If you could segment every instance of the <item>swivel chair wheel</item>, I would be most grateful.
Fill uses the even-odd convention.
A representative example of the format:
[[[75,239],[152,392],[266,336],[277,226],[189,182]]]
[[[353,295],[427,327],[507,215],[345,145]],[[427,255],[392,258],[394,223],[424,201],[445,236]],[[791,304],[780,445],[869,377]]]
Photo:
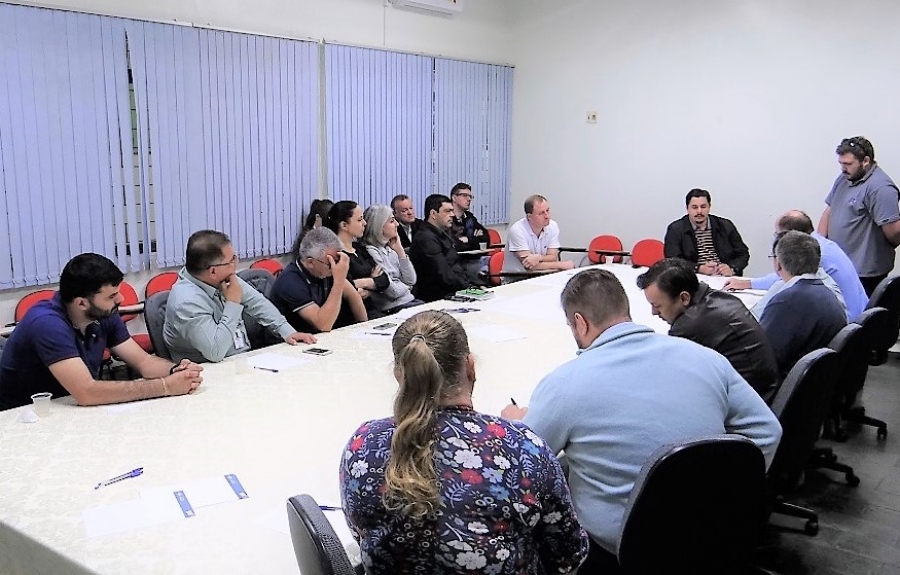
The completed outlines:
[[[886,439],[887,435],[887,428],[885,427],[879,427],[877,430],[877,440],[882,441]]]
[[[819,525],[817,520],[808,520],[805,524],[804,531],[807,535],[814,536],[818,534],[819,529]]]
[[[848,486],[853,487],[857,487],[860,483],[860,478],[852,473],[853,472],[848,472],[845,477]]]

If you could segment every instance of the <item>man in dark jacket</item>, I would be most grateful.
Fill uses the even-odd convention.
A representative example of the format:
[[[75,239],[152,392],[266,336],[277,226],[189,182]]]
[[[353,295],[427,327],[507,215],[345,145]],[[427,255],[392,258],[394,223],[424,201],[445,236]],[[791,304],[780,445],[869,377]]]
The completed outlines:
[[[424,209],[425,220],[414,235],[409,255],[417,274],[417,281],[412,291],[417,298],[427,302],[440,299],[468,286],[470,282],[465,269],[448,232],[451,228],[454,211],[451,200],[446,196],[434,193],[426,198]]]
[[[689,263],[679,259],[672,258],[659,261],[638,278],[638,287],[642,289],[654,313],[671,325],[669,335],[685,338],[716,351],[727,358],[735,369],[767,403],[771,401],[780,381],[775,354],[765,332],[740,299],[728,293],[712,289],[705,283],[699,282]]]
[[[412,239],[423,223],[423,221],[415,217],[412,199],[408,196],[404,194],[399,194],[392,199],[390,206],[393,211],[398,224],[398,233],[402,247],[408,251],[412,243]]]
[[[696,188],[689,191],[685,199],[687,215],[673,222],[668,226],[665,237],[665,257],[683,259],[693,263],[695,272],[707,275],[741,276],[749,261],[749,251],[733,223],[727,219],[711,215],[711,197],[708,191]]]

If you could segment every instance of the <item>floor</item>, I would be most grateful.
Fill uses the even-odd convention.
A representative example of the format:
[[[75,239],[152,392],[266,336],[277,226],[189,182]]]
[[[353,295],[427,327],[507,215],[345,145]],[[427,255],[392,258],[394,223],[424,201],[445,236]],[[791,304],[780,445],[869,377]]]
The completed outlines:
[[[891,353],[886,365],[871,368],[864,389],[862,402],[870,416],[884,420],[888,425],[888,435],[886,441],[877,441],[874,427],[850,429],[850,439],[844,443],[821,441],[820,445],[833,447],[841,462],[851,465],[862,483],[856,488],[847,487],[842,474],[827,470],[807,472],[805,484],[792,496],[791,500],[818,512],[820,530],[818,536],[810,537],[801,533],[771,530],[765,536],[757,557],[759,565],[782,575],[900,575],[900,355]],[[802,528],[803,520],[775,518],[780,525]]]

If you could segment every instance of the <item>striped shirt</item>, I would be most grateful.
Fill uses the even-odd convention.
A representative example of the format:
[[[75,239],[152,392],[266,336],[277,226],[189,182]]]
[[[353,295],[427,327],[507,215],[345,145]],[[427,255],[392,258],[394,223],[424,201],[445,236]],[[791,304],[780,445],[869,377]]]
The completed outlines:
[[[712,239],[712,234],[711,227],[707,225],[705,229],[702,230],[695,228],[694,232],[698,251],[698,263],[715,262],[719,261]]]

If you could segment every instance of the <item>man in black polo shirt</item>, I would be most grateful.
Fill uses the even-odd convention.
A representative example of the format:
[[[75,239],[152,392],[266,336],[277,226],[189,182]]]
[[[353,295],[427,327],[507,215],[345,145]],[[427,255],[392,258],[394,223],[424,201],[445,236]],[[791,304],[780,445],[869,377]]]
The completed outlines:
[[[274,282],[270,295],[271,301],[297,331],[317,333],[368,320],[364,303],[355,287],[347,279],[349,267],[349,256],[341,253],[342,243],[331,230],[323,227],[308,231],[299,245],[299,257],[287,266]]]
[[[671,325],[669,335],[685,338],[716,351],[727,358],[738,373],[769,403],[779,384],[778,369],[774,352],[762,328],[740,299],[728,293],[712,289],[705,283],[699,282],[689,263],[674,257],[658,262],[638,278],[638,287],[642,289],[654,313]]]
[[[666,232],[664,250],[666,258],[680,258],[692,263],[696,272],[706,275],[741,276],[749,261],[749,251],[731,220],[709,214],[711,206],[711,197],[708,191],[696,188],[689,191],[685,200],[687,214],[669,225]]]

